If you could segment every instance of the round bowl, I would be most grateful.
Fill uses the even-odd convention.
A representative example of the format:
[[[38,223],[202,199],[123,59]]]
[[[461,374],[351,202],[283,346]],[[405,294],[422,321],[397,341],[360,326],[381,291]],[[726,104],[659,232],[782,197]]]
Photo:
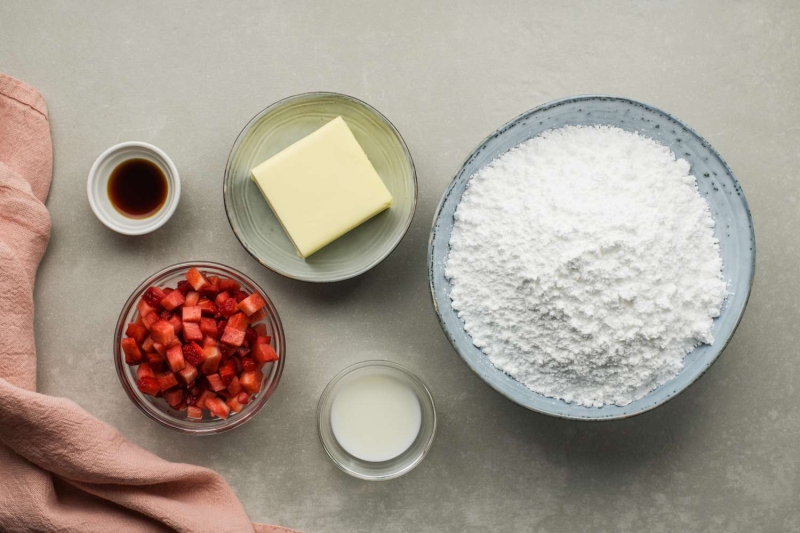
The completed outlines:
[[[327,454],[338,467],[348,474],[360,479],[375,481],[396,478],[412,470],[424,459],[432,445],[435,434],[437,421],[433,399],[427,387],[417,376],[401,365],[387,361],[364,361],[347,367],[333,378],[323,392],[318,403],[317,416],[319,438]],[[365,461],[349,453],[339,444],[332,429],[331,412],[333,401],[338,391],[350,381],[363,376],[377,374],[386,375],[396,378],[409,386],[419,401],[421,409],[421,423],[420,430],[415,440],[407,450],[395,458],[380,462]]]
[[[349,96],[333,93],[317,92],[297,95],[282,100],[261,111],[245,126],[233,145],[226,164],[223,189],[225,210],[233,232],[246,250],[265,267],[290,278],[312,282],[331,282],[345,280],[366,272],[387,257],[401,241],[411,223],[416,208],[417,186],[414,164],[405,142],[389,120],[368,104]],[[338,116],[342,116],[394,198],[392,207],[362,224],[304,260],[300,257],[257,187],[250,179],[251,169],[311,133]]]
[[[530,110],[509,122],[484,139],[469,156],[455,175],[437,208],[430,237],[428,253],[429,281],[434,307],[443,330],[457,352],[478,376],[495,390],[523,407],[557,417],[585,420],[604,420],[624,418],[645,412],[664,403],[684,390],[709,369],[728,343],[741,319],[750,294],[755,268],[755,239],[751,215],[744,193],[729,168],[719,155],[702,137],[676,118],[654,107],[628,99],[604,96],[579,96],[558,100]],[[669,147],[677,156],[689,162],[700,192],[707,200],[716,224],[714,232],[718,239],[723,263],[723,277],[729,284],[730,293],[711,331],[716,341],[711,345],[700,345],[685,357],[683,370],[671,380],[636,401],[624,406],[585,407],[546,397],[529,389],[493,365],[465,331],[463,322],[450,305],[450,284],[444,274],[455,211],[471,176],[501,154],[544,131],[568,125],[601,125],[615,126],[653,139]]]
[[[124,142],[109,148],[100,155],[91,168],[87,182],[87,193],[91,208],[99,220],[110,229],[125,235],[141,235],[155,231],[166,223],[174,213],[178,205],[181,193],[180,178],[176,167],[167,154],[155,146],[144,142]],[[167,180],[167,197],[163,206],[150,216],[139,218],[127,217],[115,208],[111,202],[108,192],[108,181],[113,170],[123,162],[132,159],[146,159],[160,168]]]
[[[240,426],[251,419],[262,409],[277,387],[285,364],[286,349],[285,336],[280,318],[274,305],[265,292],[251,279],[233,268],[215,263],[194,261],[172,265],[154,274],[142,282],[133,292],[123,307],[118,320],[113,341],[114,362],[122,387],[133,402],[146,416],[173,430],[192,435],[206,435],[220,433]],[[233,413],[225,420],[212,417],[205,412],[202,420],[187,420],[186,412],[173,409],[162,399],[147,395],[139,391],[136,385],[136,367],[127,365],[120,345],[128,323],[135,321],[138,313],[136,306],[146,289],[152,286],[173,287],[180,281],[185,279],[185,274],[191,267],[195,267],[205,274],[232,279],[238,282],[246,292],[259,293],[266,303],[266,318],[260,322],[266,325],[268,333],[272,338],[272,345],[279,357],[278,361],[266,364],[262,369],[264,375],[261,389],[239,413]]]

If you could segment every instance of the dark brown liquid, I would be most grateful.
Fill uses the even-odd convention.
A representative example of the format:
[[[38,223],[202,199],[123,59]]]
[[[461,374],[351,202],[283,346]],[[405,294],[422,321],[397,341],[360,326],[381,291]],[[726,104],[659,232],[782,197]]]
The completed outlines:
[[[168,190],[167,179],[158,165],[145,159],[130,159],[118,165],[111,173],[108,184],[108,195],[113,206],[124,215],[133,218],[145,218],[157,212],[166,202]]]

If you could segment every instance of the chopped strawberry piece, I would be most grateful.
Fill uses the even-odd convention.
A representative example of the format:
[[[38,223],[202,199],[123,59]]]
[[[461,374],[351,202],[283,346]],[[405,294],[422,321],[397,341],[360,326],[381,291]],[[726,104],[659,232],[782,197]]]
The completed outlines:
[[[172,291],[166,296],[161,300],[161,305],[166,309],[171,311],[175,309],[184,304],[185,300],[184,295],[179,291]]]
[[[187,322],[183,324],[184,331],[183,336],[186,341],[199,341],[203,339],[203,334],[198,324],[194,322]]]
[[[222,342],[231,346],[241,346],[244,341],[245,337],[245,332],[228,326],[225,329],[222,336],[221,341]]]
[[[216,398],[216,394],[212,391],[208,390],[203,390],[198,397],[195,405],[200,408],[206,408],[206,401],[210,399]]]
[[[205,287],[209,285],[209,281],[203,276],[197,268],[193,267],[185,274],[188,281],[194,289],[195,291],[199,291]]]
[[[240,290],[241,287],[239,283],[234,280],[230,279],[220,279],[219,285],[220,291],[234,292]]]
[[[147,328],[142,325],[139,325],[135,323],[129,323],[126,329],[126,336],[134,339],[136,343],[141,345],[147,336],[148,332]]]
[[[137,382],[137,386],[138,390],[145,394],[156,396],[160,390],[159,383],[155,377],[147,377],[140,378]]]
[[[169,366],[172,372],[177,372],[181,370],[185,367],[185,362],[182,348],[180,344],[176,344],[167,349],[166,358]]]
[[[266,324],[260,323],[261,324],[256,324],[252,326],[253,328],[259,336],[268,336],[268,333]]]
[[[142,298],[137,305],[137,310],[140,316],[148,315],[148,313],[155,312],[155,308],[149,304]]]
[[[224,330],[227,326],[227,320],[221,320],[217,322],[217,330],[216,339],[220,340],[224,332]]]
[[[155,378],[155,373],[147,362],[142,361],[137,368],[137,380],[144,377],[148,377]]]
[[[271,342],[271,336],[259,335],[258,336],[255,343],[256,345],[263,344],[270,344]]]
[[[166,297],[169,294],[175,290],[175,289],[168,287],[166,287],[161,289]]]
[[[218,309],[216,305],[210,300],[206,298],[200,298],[196,305],[201,306],[201,311],[203,315],[212,316],[216,314]]]
[[[198,407],[190,404],[187,408],[187,419],[194,420],[202,420],[203,415],[202,409]]]
[[[174,333],[176,334],[180,333],[183,328],[183,324],[178,316],[174,315],[168,320],[173,326]]]
[[[166,391],[169,389],[178,385],[178,382],[175,376],[172,372],[167,372],[160,374],[156,375],[159,386],[162,391]]]
[[[269,362],[277,361],[279,357],[271,345],[267,344],[257,344],[253,352],[253,357],[258,364],[263,365]]]
[[[151,311],[143,316],[142,315],[142,320],[144,325],[147,329],[151,329],[153,324],[160,320],[160,318],[157,313]]]
[[[258,336],[254,329],[249,327],[245,330],[245,340],[249,347],[254,345],[256,341]]]
[[[159,318],[165,320],[169,321],[172,317],[173,313],[168,310],[164,309],[162,309],[158,314]]]
[[[203,362],[205,358],[204,351],[196,342],[192,341],[182,346],[182,348],[185,361],[194,366],[196,366]]]
[[[152,340],[150,336],[148,335],[141,344],[141,346],[142,350],[146,352],[153,351],[155,350],[153,341]]]
[[[232,298],[231,297],[229,293],[225,291],[223,291],[216,295],[215,300],[215,302],[218,307],[225,303],[225,301],[226,301]]]
[[[251,394],[255,394],[259,392],[261,388],[261,384],[263,377],[263,373],[259,370],[254,371],[243,372],[239,379],[242,389]]]
[[[184,391],[181,389],[176,389],[171,391],[167,391],[162,394],[164,398],[170,406],[174,408],[184,401]]]
[[[228,298],[221,303],[217,303],[219,313],[224,317],[228,318],[237,313],[237,306],[236,301],[232,298]]]
[[[241,390],[241,386],[238,377],[234,375],[231,380],[226,389],[229,394],[234,395],[238,394]]]
[[[198,306],[184,306],[182,309],[182,318],[183,322],[191,322],[198,323],[201,321],[202,309]]]
[[[227,326],[240,331],[245,331],[248,326],[247,320],[246,316],[242,313],[237,313],[229,318],[228,321]]]
[[[165,360],[164,356],[156,352],[146,352],[145,355],[148,363],[154,371],[159,371],[163,369],[164,364]]]
[[[237,308],[242,311],[248,316],[252,315],[266,306],[265,300],[257,293],[254,293],[239,302]]]
[[[134,365],[139,363],[142,359],[142,354],[137,344],[135,339],[131,338],[126,338],[121,341],[121,346],[125,355],[125,360],[128,365]]]
[[[244,300],[248,297],[248,294],[240,290],[234,292],[233,295],[237,302],[238,303]]]
[[[191,291],[186,294],[184,306],[196,306],[200,299],[200,294],[195,291]]]
[[[215,276],[208,276],[208,285],[200,289],[196,289],[204,296],[210,298],[214,298],[220,290],[219,287],[219,283],[220,279]]]
[[[178,372],[178,376],[181,381],[188,387],[192,385],[198,376],[198,372],[196,367],[190,364],[185,364],[184,368]]]
[[[244,373],[251,372],[259,370],[259,368],[255,360],[249,357],[245,357],[241,359],[242,365],[242,372]],[[241,382],[241,375],[240,380]]]
[[[223,382],[226,386],[230,384],[236,373],[235,370],[235,364],[232,359],[228,359],[227,361],[220,366],[218,372]]]
[[[185,297],[191,290],[191,286],[187,280],[181,280],[177,283],[176,290],[180,291]]]
[[[165,297],[165,293],[161,289],[157,287],[149,287],[145,292],[142,298],[146,302],[153,308],[158,309],[161,307],[161,300]]]
[[[155,350],[160,356],[164,357],[166,354],[167,347],[164,345],[160,343],[155,343],[154,341],[153,346]]]
[[[169,346],[175,338],[175,331],[173,325],[169,322],[163,319],[154,323],[151,327],[151,336],[154,342]]]
[[[256,312],[248,317],[248,322],[252,325],[258,323],[266,318],[266,313],[265,309],[261,309]]]
[[[241,412],[244,407],[241,403],[239,403],[237,397],[232,397],[234,398],[230,398],[225,402],[228,407],[229,407],[231,411],[237,413]]]
[[[211,337],[216,339],[217,330],[217,326],[216,322],[212,319],[208,318],[200,318],[200,329],[203,335]]]
[[[209,345],[209,346],[204,345],[203,351],[204,351],[205,358],[199,369],[205,374],[210,374],[216,372],[221,361],[222,355],[218,347]]]
[[[230,408],[225,402],[218,398],[211,398],[206,400],[205,405],[209,410],[211,414],[219,418],[226,419],[228,416],[231,410]]]
[[[243,346],[238,348],[235,351],[235,355],[241,359],[250,355],[251,351],[252,350],[248,347]]]
[[[240,392],[237,397],[237,399],[241,404],[246,405],[250,400],[248,393],[244,392]]]
[[[207,380],[210,387],[214,392],[219,392],[226,388],[226,386],[223,382],[219,374],[213,373],[206,376],[206,380]]]

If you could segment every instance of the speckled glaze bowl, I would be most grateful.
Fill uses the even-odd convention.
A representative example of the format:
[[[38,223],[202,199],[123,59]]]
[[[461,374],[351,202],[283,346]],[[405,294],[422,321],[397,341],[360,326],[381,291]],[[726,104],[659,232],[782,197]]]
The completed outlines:
[[[244,128],[233,145],[226,166],[223,188],[224,205],[232,230],[245,249],[264,266],[290,278],[312,282],[329,282],[345,280],[361,274],[378,264],[392,252],[402,239],[411,223],[416,208],[417,184],[414,164],[405,142],[390,121],[370,105],[352,97],[335,93],[318,92],[296,95],[277,102],[257,114]],[[361,225],[304,260],[298,256],[294,247],[257,187],[250,179],[251,169],[338,116],[343,117],[393,197],[392,207]]]
[[[444,331],[457,352],[480,378],[497,391],[523,407],[557,417],[584,420],[607,420],[629,417],[653,409],[679,394],[706,372],[727,345],[740,321],[750,294],[755,268],[755,237],[750,211],[743,192],[729,168],[716,151],[701,137],[681,121],[654,107],[628,99],[604,96],[579,96],[558,100],[533,109],[510,121],[482,141],[461,166],[446,191],[437,209],[430,237],[428,254],[429,280],[435,310]],[[569,125],[600,125],[611,125],[652,138],[669,147],[677,156],[689,162],[700,192],[707,200],[716,223],[715,234],[719,240],[723,264],[723,277],[729,284],[730,294],[712,330],[715,341],[712,345],[701,345],[686,356],[683,370],[671,380],[640,399],[625,406],[584,407],[537,394],[495,367],[465,332],[463,323],[451,306],[449,281],[445,278],[444,269],[456,208],[471,176],[481,168],[506,151],[546,130]]]

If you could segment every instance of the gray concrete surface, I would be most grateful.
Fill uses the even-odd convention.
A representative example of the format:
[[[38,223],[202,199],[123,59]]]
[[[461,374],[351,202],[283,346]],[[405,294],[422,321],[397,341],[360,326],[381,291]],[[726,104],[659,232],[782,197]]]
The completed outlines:
[[[800,254],[798,167],[800,160],[800,4],[794,1],[488,2],[185,2],[56,2],[5,0],[0,5],[0,70],[37,86],[48,100],[55,151],[55,176],[48,204],[53,218],[52,241],[40,271],[36,297],[40,390],[72,399],[144,447],[168,459],[205,465],[220,471],[235,489],[253,519],[315,532],[463,532],[482,531],[601,532],[757,532],[800,531],[800,375],[797,264]],[[607,93],[640,99],[673,113],[698,130],[720,151],[740,180],[752,208],[759,248],[756,281],[747,313],[731,345],[705,377],[668,405],[629,421],[593,424],[556,420],[518,408],[486,387],[454,353],[436,322],[428,294],[425,265],[426,243],[434,208],[459,163],[487,133],[524,110],[553,99],[581,93]],[[352,281],[322,287],[288,280],[261,268],[237,243],[226,221],[220,192],[223,169],[232,141],[251,116],[279,98],[311,90],[339,91],[364,99],[386,114],[405,136],[419,171],[419,208],[410,231],[395,253],[374,270]],[[285,322],[289,348],[287,368],[276,396],[255,421],[229,434],[199,440],[175,434],[144,418],[123,394],[111,362],[111,334],[121,304],[144,277],[165,265],[191,259],[218,260],[243,270],[269,290]],[[346,477],[328,460],[318,442],[314,422],[315,403],[328,380],[345,365],[377,356],[407,364],[427,381],[437,402],[441,425],[432,453],[419,468],[399,480],[373,484]],[[92,162],[106,147],[123,140],[146,140],[168,151],[182,174],[184,193],[175,218],[157,233],[134,239],[113,234],[94,218],[85,196],[85,179]]]

